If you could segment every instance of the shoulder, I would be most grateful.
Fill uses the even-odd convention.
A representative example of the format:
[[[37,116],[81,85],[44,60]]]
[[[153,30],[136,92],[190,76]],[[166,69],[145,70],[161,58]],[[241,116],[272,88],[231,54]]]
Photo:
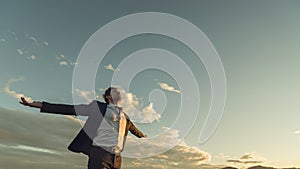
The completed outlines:
[[[93,100],[90,104],[97,104],[97,105],[102,107],[107,106],[107,103],[102,102],[97,100]]]
[[[130,117],[124,112],[123,112],[125,116],[125,118],[129,121],[130,121]]]

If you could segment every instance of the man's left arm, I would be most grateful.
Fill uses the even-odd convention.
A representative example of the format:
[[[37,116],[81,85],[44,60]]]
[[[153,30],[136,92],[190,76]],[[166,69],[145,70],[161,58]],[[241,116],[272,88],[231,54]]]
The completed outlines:
[[[138,129],[137,128],[132,121],[128,120],[129,130],[132,134],[139,138],[144,138],[142,137],[146,138],[148,136],[144,134]]]

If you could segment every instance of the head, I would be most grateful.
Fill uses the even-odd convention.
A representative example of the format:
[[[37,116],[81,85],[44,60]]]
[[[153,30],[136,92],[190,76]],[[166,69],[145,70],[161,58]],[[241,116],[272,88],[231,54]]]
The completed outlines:
[[[106,89],[104,95],[103,93],[103,97],[106,103],[120,104],[119,103],[121,102],[122,98],[120,93],[117,88],[113,87],[108,87],[110,88]]]

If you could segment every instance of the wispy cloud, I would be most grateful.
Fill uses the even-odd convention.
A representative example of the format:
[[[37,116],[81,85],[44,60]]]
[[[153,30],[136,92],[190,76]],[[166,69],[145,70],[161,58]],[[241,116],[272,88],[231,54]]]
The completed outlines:
[[[34,40],[32,41],[37,42],[36,38],[32,36],[30,36],[29,39]]]
[[[70,120],[56,115],[33,113],[17,110],[19,111],[0,108],[0,132],[1,144],[7,147],[6,148],[0,147],[0,163],[2,168],[20,168],[24,169],[41,168],[84,168],[87,164],[86,158],[75,153],[72,153],[67,150],[67,146],[76,135],[81,126]],[[180,143],[180,144],[161,154],[152,157],[144,158],[128,158],[123,155],[123,168],[146,168],[153,169],[157,168],[172,169],[180,169],[184,168],[203,169],[203,166],[216,169],[221,167],[209,167],[209,164],[202,164],[209,161],[210,157],[209,153],[203,151],[195,147],[188,146],[184,143]],[[174,130],[169,130],[166,128],[162,128],[166,133],[157,139],[157,142],[150,141],[150,144],[140,145],[143,149],[131,150],[136,153],[163,145],[168,145],[178,137],[178,132]],[[135,143],[140,144],[140,142],[136,142],[130,135],[129,137],[124,151],[135,147]],[[33,158],[35,162],[31,162]],[[147,140],[145,139],[137,139],[140,140]]]
[[[58,54],[60,55],[56,56],[56,58],[58,61],[59,65],[68,66],[69,65],[73,66],[77,64],[78,64],[78,63],[74,61],[69,57],[68,57],[63,54]]]
[[[0,168],[20,168],[24,169],[45,168],[62,168],[66,169],[70,168],[74,168],[74,166],[86,166],[86,160],[82,156],[68,151],[67,147],[80,128],[80,125],[62,116],[51,115],[34,112],[28,112],[20,110],[9,110],[4,108],[0,108],[0,137],[1,141],[0,150]]]
[[[119,69],[117,68],[115,68],[111,65],[113,64],[110,64],[103,67],[108,70],[110,70],[116,72],[114,71],[119,71]]]
[[[11,79],[10,79],[6,82],[4,87],[3,90],[4,92],[13,97],[17,99],[20,99],[22,97],[26,98],[29,102],[32,102],[32,98],[28,97],[21,93],[19,93],[16,91],[10,89],[11,82],[12,83],[20,81],[22,81],[25,79],[21,78],[13,78]]]
[[[243,164],[248,165],[262,163],[267,160],[263,159],[265,158],[259,157],[260,156],[253,154],[255,153],[247,153],[241,156],[241,157],[237,159],[232,159],[234,158],[226,160],[226,162],[232,163],[235,164]]]
[[[50,44],[46,41],[43,41],[43,43],[46,47],[47,46]]]
[[[160,83],[159,81],[158,85],[163,89],[171,92],[180,93],[180,91],[171,86],[166,83]]]
[[[95,94],[91,91],[78,89],[75,89],[75,94],[82,98],[85,102],[89,103],[90,102],[94,99]]]
[[[39,147],[35,147],[24,145],[8,145],[0,144],[0,147],[4,148],[15,149],[23,150],[28,151],[32,151],[36,152],[45,153],[56,154],[57,152],[53,150],[43,148]]]
[[[248,153],[243,155],[239,158],[243,160],[246,159],[252,159],[253,158],[252,154]]]
[[[24,55],[22,54],[24,53],[22,49],[17,49],[17,51],[20,55]]]
[[[64,116],[72,121],[80,124],[84,124],[85,122],[85,121],[73,116],[69,115],[64,115]]]

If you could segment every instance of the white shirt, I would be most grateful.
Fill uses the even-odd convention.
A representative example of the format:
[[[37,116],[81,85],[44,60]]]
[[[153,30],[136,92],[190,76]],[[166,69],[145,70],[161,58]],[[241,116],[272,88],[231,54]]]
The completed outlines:
[[[98,129],[97,130],[97,134],[93,140],[93,145],[103,147],[114,147],[118,145],[118,139],[120,131],[119,131],[121,116],[124,117],[126,116],[120,114],[119,110],[121,109],[115,107],[117,106],[111,103],[107,105],[107,109],[104,117]],[[121,143],[120,152],[123,148],[123,139],[121,139],[122,145]],[[123,136],[124,138],[124,132],[125,131],[121,132]],[[125,124],[120,124],[123,125]]]

